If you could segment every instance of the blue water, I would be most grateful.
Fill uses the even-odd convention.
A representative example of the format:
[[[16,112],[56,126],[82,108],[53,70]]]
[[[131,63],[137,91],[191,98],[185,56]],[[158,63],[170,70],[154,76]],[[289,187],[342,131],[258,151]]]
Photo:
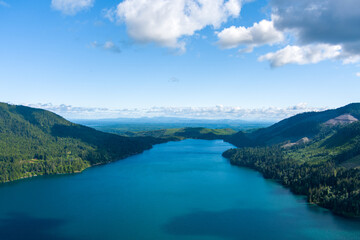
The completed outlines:
[[[141,154],[110,164],[91,168],[80,174],[39,177],[0,185],[0,240],[25,239],[85,240],[94,239],[124,240],[131,239],[141,240],[146,239],[166,240],[173,239],[203,239],[207,240],[228,239],[340,239],[360,239],[360,222],[335,216],[328,211],[318,207],[307,204],[303,197],[295,196],[275,182],[263,179],[259,173],[251,170],[232,166],[220,154],[232,146],[220,141],[187,140],[157,145],[152,149]]]

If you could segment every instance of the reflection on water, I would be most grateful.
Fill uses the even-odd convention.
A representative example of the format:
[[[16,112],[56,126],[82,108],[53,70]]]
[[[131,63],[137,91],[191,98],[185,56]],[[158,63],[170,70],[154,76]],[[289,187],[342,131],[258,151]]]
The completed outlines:
[[[277,211],[277,212],[261,209],[230,209],[222,211],[199,211],[172,218],[169,222],[163,225],[163,230],[169,234],[183,236],[215,236],[224,239],[269,239],[270,235],[272,239],[317,239],[312,235],[307,235],[306,229],[317,229],[322,231],[333,230],[333,227],[340,227],[344,230],[353,230],[359,228],[359,221],[352,219],[341,219],[324,212],[324,210],[317,211],[318,216],[314,215],[313,221],[308,221],[308,215],[303,213],[300,208],[289,208],[284,211]],[[346,234],[336,233],[329,239],[358,239],[359,235],[350,236]],[[325,213],[327,218],[321,220],[321,213]],[[327,239],[327,235],[322,235]]]
[[[63,225],[67,222],[65,220],[50,218],[38,218],[30,216],[28,214],[17,212],[9,212],[5,218],[0,218],[0,240],[17,240],[21,239],[34,240],[70,240],[70,239],[62,237],[57,236],[54,234],[54,230],[62,225]]]

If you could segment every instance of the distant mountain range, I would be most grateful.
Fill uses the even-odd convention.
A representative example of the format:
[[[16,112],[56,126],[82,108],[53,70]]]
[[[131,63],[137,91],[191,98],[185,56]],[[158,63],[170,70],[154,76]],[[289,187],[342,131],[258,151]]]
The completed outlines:
[[[165,129],[149,131],[135,132],[127,132],[126,134],[127,136],[146,137],[153,137],[167,139],[171,138],[173,140],[178,139],[176,140],[181,140],[189,138],[194,139],[214,140],[217,139],[224,139],[229,136],[237,132],[234,130],[229,128],[221,129],[212,129],[201,127],[189,127],[187,128],[181,128]]]
[[[128,122],[135,123],[218,123],[225,124],[229,123],[234,124],[234,123],[239,124],[252,124],[257,121],[249,121],[237,119],[203,119],[191,118],[169,117],[143,117],[139,118],[122,118],[88,119],[73,119],[71,120],[75,122],[90,123],[88,124],[101,122],[104,123],[130,123]],[[265,121],[259,121],[256,123],[268,123]]]
[[[163,117],[154,117],[150,118],[128,118],[106,119],[87,120],[75,119],[71,121],[88,126],[96,129],[102,131],[120,134],[121,135],[127,135],[131,132],[139,132],[178,128],[199,128],[201,127],[214,129],[225,128],[231,128],[238,131],[241,130],[247,130],[251,129],[267,127],[273,124],[275,122],[253,121],[247,121],[231,119],[195,119],[185,118]]]

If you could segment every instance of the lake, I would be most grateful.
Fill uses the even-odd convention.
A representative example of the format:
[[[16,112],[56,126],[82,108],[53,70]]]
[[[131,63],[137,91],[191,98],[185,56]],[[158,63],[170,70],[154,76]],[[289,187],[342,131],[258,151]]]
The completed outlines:
[[[220,154],[233,146],[222,141],[186,140],[179,142],[171,142],[159,145],[141,154],[113,163],[88,169],[80,174],[38,177],[0,185],[0,240],[30,239],[81,240],[97,239],[122,240],[134,239],[139,240],[153,239],[160,240],[179,239],[190,240],[197,239],[212,240],[227,239],[231,240],[240,239],[348,239],[360,239],[360,221],[335,216],[326,210],[306,203],[304,197],[294,195],[274,181],[266,180],[255,171],[230,165],[227,159],[223,158]]]

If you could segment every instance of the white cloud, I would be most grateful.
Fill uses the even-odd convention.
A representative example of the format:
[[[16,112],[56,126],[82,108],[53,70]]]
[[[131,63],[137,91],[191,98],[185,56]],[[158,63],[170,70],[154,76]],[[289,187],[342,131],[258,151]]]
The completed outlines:
[[[107,19],[111,22],[114,22],[116,18],[116,8],[105,8],[103,9],[102,9],[101,13],[103,17]]]
[[[357,72],[356,75],[358,77],[360,77],[360,72]]]
[[[268,60],[272,67],[279,67],[288,64],[300,64],[300,65],[313,63],[317,63],[324,60],[330,59],[334,59],[340,56],[342,49],[340,45],[317,44],[317,45],[293,46],[289,45],[282,49],[277,51],[278,52],[269,53],[260,57],[259,56],[259,61],[263,61]]]
[[[325,110],[325,108],[316,108],[310,107],[306,104],[302,103],[292,106],[281,108],[271,107],[257,108],[253,109],[238,107],[228,107],[220,105],[212,107],[154,107],[150,108],[116,109],[100,108],[76,107],[69,105],[63,105],[42,104],[24,104],[27,106],[45,109],[56,113],[66,118],[75,119],[90,119],[113,118],[128,118],[151,117],[175,117],[184,118],[207,119],[232,119],[264,121],[277,121],[304,112]]]
[[[111,52],[119,53],[121,52],[119,47],[115,45],[112,41],[108,41],[104,43],[103,48],[106,50],[113,51]]]
[[[344,64],[353,64],[359,62],[360,62],[360,54],[354,54],[344,53],[344,55],[343,53],[341,57],[342,59]]]
[[[258,23],[254,23],[252,27],[247,28],[242,26],[238,27],[232,26],[223,30],[217,34],[219,39],[218,44],[221,48],[229,49],[227,48],[233,48],[237,47],[241,45],[248,45],[249,50],[255,46],[278,43],[283,41],[284,37],[283,33],[275,29],[273,22],[267,20],[263,20]]]
[[[64,14],[69,15],[75,15],[77,12],[91,8],[93,5],[95,0],[52,0],[51,5],[53,9],[60,11]]]
[[[330,59],[340,60],[345,64],[360,62],[360,31],[357,31],[360,21],[360,8],[357,7],[359,0],[300,0],[270,0],[269,4],[272,13],[271,17],[271,21],[264,20],[248,28],[232,26],[223,30],[217,35],[219,39],[218,44],[221,48],[234,48],[242,45],[246,46],[238,52],[251,52],[254,47],[265,44],[284,43],[284,34],[290,37],[291,44],[275,52],[271,52],[259,58],[260,61],[269,60],[272,67],[277,67],[289,64],[311,64]]]
[[[129,36],[140,43],[155,43],[161,46],[185,50],[185,42],[181,40],[182,37],[191,36],[197,31],[202,29],[207,26],[211,26],[217,28],[230,17],[238,17],[241,9],[241,0],[125,0],[117,6],[117,16],[119,20],[125,22]]]
[[[99,42],[95,41],[90,44],[93,48],[100,48],[104,50],[110,51],[116,53],[121,53],[121,49],[111,41],[106,41],[106,42],[102,44],[103,43],[97,43]]]
[[[359,0],[283,0],[270,0],[273,15],[277,15],[274,19],[274,24],[277,29],[284,31],[291,31],[294,35],[298,45],[320,44],[339,45],[342,47],[342,53],[340,57],[345,63],[352,63],[360,61],[360,33],[359,29],[360,19],[360,13]]]

